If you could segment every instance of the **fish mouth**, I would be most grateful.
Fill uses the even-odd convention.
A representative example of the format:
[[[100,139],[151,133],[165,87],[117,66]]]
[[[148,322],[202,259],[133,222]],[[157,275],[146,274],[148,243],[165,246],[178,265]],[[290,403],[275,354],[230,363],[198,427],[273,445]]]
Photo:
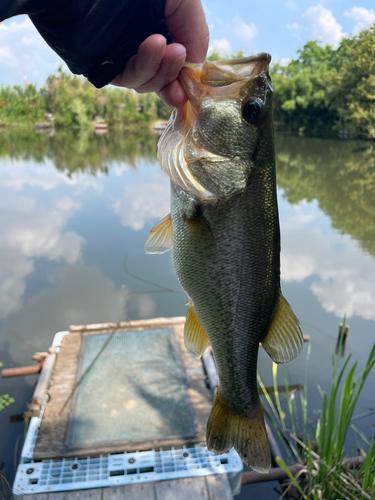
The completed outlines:
[[[268,68],[272,57],[267,53],[261,53],[244,58],[228,60],[212,61],[206,61],[200,64],[189,63],[185,63],[179,75],[179,79],[188,97],[190,103],[195,113],[199,112],[200,104],[204,98],[237,98],[242,87],[249,80],[257,77],[262,73],[268,74]]]
[[[183,190],[201,200],[209,202],[215,202],[219,199],[226,199],[234,193],[246,188],[246,178],[240,163],[231,163],[231,182],[224,186],[225,182],[220,186],[213,180],[208,188],[207,178],[200,178],[194,170],[194,166],[198,168],[204,164],[207,172],[208,163],[216,166],[225,162],[233,160],[233,156],[219,150],[211,142],[199,125],[199,119],[200,111],[203,101],[208,99],[225,100],[239,100],[241,90],[248,82],[262,74],[268,76],[268,69],[271,58],[269,54],[263,53],[246,58],[218,61],[206,61],[201,64],[186,63],[180,72],[179,79],[188,97],[188,101],[173,112],[166,128],[158,143],[158,156],[162,169],[170,178],[173,183],[180,186]]]

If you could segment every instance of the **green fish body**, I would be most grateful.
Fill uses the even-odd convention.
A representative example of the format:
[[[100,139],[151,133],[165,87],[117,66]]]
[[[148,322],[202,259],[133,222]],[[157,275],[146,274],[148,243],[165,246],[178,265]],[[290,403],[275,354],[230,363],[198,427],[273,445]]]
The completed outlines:
[[[162,167],[171,178],[171,213],[152,230],[146,244],[148,253],[162,252],[172,248],[175,271],[181,285],[188,296],[189,309],[185,326],[185,345],[194,356],[200,357],[210,341],[218,372],[219,386],[207,426],[207,447],[218,454],[226,452],[233,446],[246,464],[261,472],[268,472],[271,462],[262,409],[257,390],[257,361],[260,341],[275,362],[285,362],[297,356],[302,348],[302,336],[298,321],[280,291],[280,237],[276,190],[272,109],[272,86],[268,73],[269,55],[262,54],[245,59],[224,61],[183,68],[181,79],[190,101],[181,109],[175,111],[159,144],[159,156]]]

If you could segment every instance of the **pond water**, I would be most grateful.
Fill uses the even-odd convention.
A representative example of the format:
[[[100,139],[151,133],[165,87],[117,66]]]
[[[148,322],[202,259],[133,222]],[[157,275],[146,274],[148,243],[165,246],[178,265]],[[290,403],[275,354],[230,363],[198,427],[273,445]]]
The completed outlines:
[[[7,367],[30,365],[33,352],[45,350],[51,343],[55,332],[68,329],[69,325],[168,316],[186,315],[186,299],[174,274],[171,253],[146,256],[143,246],[150,229],[169,212],[169,180],[161,171],[155,156],[157,139],[154,135],[132,136],[59,135],[55,137],[1,133],[0,138],[0,361]],[[364,142],[346,142],[276,136],[277,169],[282,245],[282,286],[284,294],[301,322],[303,332],[311,336],[309,358],[307,362],[307,344],[301,356],[284,367],[290,384],[303,384],[306,376],[308,387],[309,418],[315,421],[321,400],[317,386],[330,390],[331,355],[336,343],[339,324],[345,314],[350,328],[346,351],[363,367],[375,337],[375,153],[373,144]],[[23,439],[24,425],[19,419],[32,395],[36,377],[0,380],[0,394],[10,394],[16,401],[0,413],[0,463],[6,478],[12,483]],[[375,373],[371,373],[356,410],[356,425],[369,439],[374,433],[375,416],[367,412],[375,406]],[[259,361],[259,372],[266,385],[272,385],[271,360],[261,351]],[[241,497],[248,491],[266,498],[264,487],[247,486]],[[167,291],[135,279],[128,272],[171,290]],[[356,436],[353,432],[349,446],[355,444]],[[284,378],[280,369],[280,384]]]

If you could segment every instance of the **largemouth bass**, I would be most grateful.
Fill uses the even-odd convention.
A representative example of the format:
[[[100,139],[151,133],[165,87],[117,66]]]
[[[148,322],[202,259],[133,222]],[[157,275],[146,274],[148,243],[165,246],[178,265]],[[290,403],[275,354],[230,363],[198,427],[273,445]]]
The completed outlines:
[[[272,100],[273,90],[268,71],[270,56],[263,53],[248,58],[191,65],[182,69],[180,79],[189,98],[187,103],[173,112],[168,125],[158,144],[158,155],[162,168],[171,178],[171,213],[152,229],[145,245],[147,253],[162,253],[173,248],[174,267],[180,284],[187,294],[189,307],[185,327],[185,346],[195,356],[200,358],[210,341],[218,372],[219,384],[207,426],[207,448],[218,454],[226,452],[233,446],[247,465],[260,472],[268,472],[271,460],[262,408],[257,389],[257,362],[259,341],[276,364],[290,361],[301,352],[303,341],[299,322],[281,293],[280,284],[280,241],[275,169]]]

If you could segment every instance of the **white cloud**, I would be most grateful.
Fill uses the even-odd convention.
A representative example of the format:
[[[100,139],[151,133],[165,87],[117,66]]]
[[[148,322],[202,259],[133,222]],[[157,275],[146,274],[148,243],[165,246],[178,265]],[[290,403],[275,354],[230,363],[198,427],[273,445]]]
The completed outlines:
[[[281,262],[283,281],[288,282],[301,282],[315,272],[315,264],[314,260],[311,256],[307,255],[291,255],[283,251]]]
[[[208,55],[211,55],[214,51],[218,51],[221,55],[226,55],[230,53],[231,51],[231,45],[229,41],[225,38],[220,38],[222,39],[213,39],[211,43],[208,50]]]
[[[283,66],[287,66],[291,61],[292,59],[288,57],[283,57],[285,58],[277,58],[275,59],[277,63],[278,63]]]
[[[11,318],[12,327],[14,331],[26,332],[24,338],[25,342],[21,343],[15,338],[11,344],[11,355],[13,359],[19,359],[20,353],[24,350],[29,357],[31,348],[38,349],[42,349],[51,342],[51,333],[61,330],[67,330],[71,324],[77,325],[110,321],[116,322],[127,318],[125,313],[127,297],[125,290],[116,288],[114,282],[102,273],[100,269],[96,267],[82,268],[77,266],[72,268],[66,268],[51,272],[49,279],[53,286],[34,294],[29,302],[28,307],[24,307],[18,314]],[[38,311],[45,311],[45,313],[38,318]],[[26,340],[32,339],[32,348]],[[35,344],[41,346],[36,348]]]
[[[18,17],[3,21],[0,25],[0,66],[1,84],[22,84],[24,74],[28,75],[28,80],[33,83],[43,84],[46,78],[51,72],[55,72],[59,65],[64,64],[61,59],[57,56],[41,37],[32,23],[28,16],[16,16]]]
[[[286,28],[289,30],[291,30],[298,31],[300,28],[299,24],[295,22],[291,24],[286,24]]]
[[[22,16],[24,17],[17,20],[13,20],[6,21],[0,24],[0,40],[3,41],[12,34],[18,34],[16,35],[24,34],[27,30],[31,29],[35,29],[29,17],[27,16]]]
[[[156,304],[147,293],[143,295],[136,295],[131,297],[132,304],[126,309],[130,311],[130,317],[134,317],[132,312],[136,312],[136,317],[147,319],[151,319],[154,315],[156,307]]]
[[[354,29],[353,27],[354,32],[358,32],[368,27],[375,22],[375,11],[371,9],[367,9],[363,7],[353,7],[344,11],[344,16],[351,19],[355,22]]]
[[[248,24],[244,23],[240,17],[236,16],[232,22],[232,26],[235,36],[241,40],[248,41],[254,38],[258,34],[259,30],[254,23]]]
[[[125,187],[123,196],[120,200],[116,200],[112,206],[116,214],[119,214],[122,225],[137,230],[143,229],[144,225],[148,220],[158,218],[163,219],[170,211],[170,189],[169,182],[164,175],[159,174],[157,178],[146,182],[142,179],[139,186],[130,185]]]
[[[365,319],[375,320],[375,262],[372,257],[363,255],[358,251],[354,242],[347,236],[340,235],[335,231],[323,231],[324,217],[320,212],[317,218],[310,213],[313,209],[311,204],[301,206],[293,206],[291,216],[282,219],[283,249],[281,255],[281,263],[282,281],[287,282],[301,282],[309,277],[311,281],[309,289],[317,298],[325,310],[341,318],[346,314],[347,318],[357,315]],[[280,205],[283,210],[285,201]]]
[[[4,65],[10,68],[15,68],[18,66],[18,62],[14,54],[10,48],[11,47],[4,46],[6,47],[0,47],[0,65]]]
[[[296,1],[292,0],[288,0],[284,3],[284,7],[285,7],[291,10],[296,10],[297,6],[297,5]]]
[[[81,248],[84,242],[83,238],[73,232],[64,232],[64,228],[71,217],[79,208],[79,204],[67,197],[61,198],[47,210],[38,204],[36,199],[23,196],[2,190],[0,194],[0,232],[1,236],[0,247],[1,258],[0,281],[0,318],[4,318],[11,314],[19,311],[23,305],[23,298],[26,287],[26,279],[34,270],[34,262],[36,258],[43,258],[54,261],[64,261],[71,265],[77,262],[81,255]]]
[[[21,38],[21,42],[25,45],[28,46],[38,46],[42,47],[44,43],[42,38],[38,35],[33,35],[35,36],[25,36]]]
[[[46,191],[51,190],[62,184],[75,185],[81,191],[91,188],[97,191],[102,191],[103,187],[97,178],[87,175],[75,175],[68,177],[64,172],[58,171],[50,160],[46,160],[42,163],[36,164],[30,162],[16,161],[6,161],[5,168],[0,170],[0,180],[2,185],[8,188],[12,188],[16,191],[20,191],[26,186],[41,188]]]
[[[331,11],[320,5],[314,7],[310,7],[303,16],[309,23],[313,38],[323,42],[323,43],[331,45],[336,48],[340,43],[342,39],[346,34],[342,32],[342,27],[335,19]]]
[[[206,17],[208,17],[212,15],[212,13],[204,3],[202,3],[203,9]]]

